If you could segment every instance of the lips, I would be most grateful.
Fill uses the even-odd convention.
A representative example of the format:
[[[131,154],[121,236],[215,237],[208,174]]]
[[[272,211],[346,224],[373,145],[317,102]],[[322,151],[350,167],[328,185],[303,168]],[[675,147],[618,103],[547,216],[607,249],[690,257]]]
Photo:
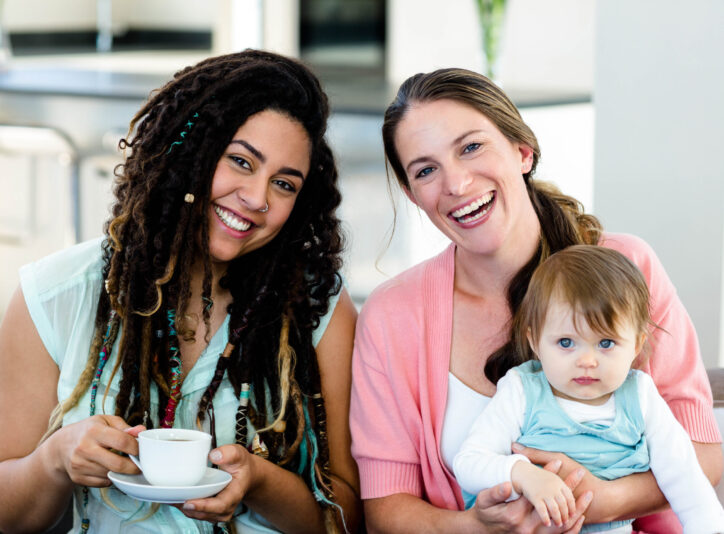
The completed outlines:
[[[580,385],[590,385],[595,383],[599,381],[600,380],[590,377],[578,377],[573,379],[574,382]]]
[[[238,232],[246,232],[254,223],[219,205],[215,204],[214,203],[213,208],[222,223],[231,229]]]

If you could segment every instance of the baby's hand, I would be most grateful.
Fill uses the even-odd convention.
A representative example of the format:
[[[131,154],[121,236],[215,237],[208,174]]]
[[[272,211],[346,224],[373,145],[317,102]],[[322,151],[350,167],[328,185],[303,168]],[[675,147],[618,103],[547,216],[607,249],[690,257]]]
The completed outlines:
[[[512,467],[511,476],[514,489],[528,500],[537,512],[545,526],[551,526],[551,518],[557,526],[561,526],[576,509],[575,500],[569,487],[557,475],[525,461],[519,461]]]

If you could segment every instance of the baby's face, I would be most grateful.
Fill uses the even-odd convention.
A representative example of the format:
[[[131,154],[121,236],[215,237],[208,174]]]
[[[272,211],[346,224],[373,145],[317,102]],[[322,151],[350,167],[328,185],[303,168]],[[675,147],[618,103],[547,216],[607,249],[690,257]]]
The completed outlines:
[[[577,316],[574,325],[574,313],[570,306],[554,298],[549,306],[545,322],[537,345],[529,339],[532,348],[541,362],[543,370],[556,396],[589,404],[598,405],[605,403],[613,392],[622,385],[641,347],[643,340],[639,336],[631,321],[618,325],[616,337],[604,336],[592,330],[582,315]]]

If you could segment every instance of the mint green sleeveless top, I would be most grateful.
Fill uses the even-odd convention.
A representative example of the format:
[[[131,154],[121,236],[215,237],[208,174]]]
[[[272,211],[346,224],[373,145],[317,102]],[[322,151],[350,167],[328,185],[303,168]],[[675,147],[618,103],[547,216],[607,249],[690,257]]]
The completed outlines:
[[[61,251],[21,268],[20,272],[21,286],[31,317],[43,343],[60,370],[57,392],[59,402],[68,398],[80,375],[87,360],[99,294],[102,289],[102,239],[98,238]],[[189,519],[173,506],[163,505],[149,517],[150,503],[134,500],[112,486],[108,493],[111,506],[104,501],[98,489],[91,488],[86,514],[90,520],[90,532],[115,533],[212,533],[212,523]],[[212,378],[218,357],[228,342],[228,315],[183,382],[174,427],[196,428],[196,410],[201,396]],[[228,378],[224,378],[214,399],[217,442],[219,446],[235,442],[235,419],[238,401]],[[116,361],[119,335],[100,381],[96,402],[96,413],[115,414],[115,396],[119,390],[120,372],[109,382],[109,378]],[[261,517],[248,511],[235,519],[237,530],[244,534],[277,532]],[[75,407],[65,415],[63,425],[69,425],[89,416],[90,392],[87,392]],[[313,344],[317,345],[325,331],[338,300],[338,294],[330,300],[329,309],[313,334]],[[75,488],[73,532],[79,532],[82,513],[82,487]],[[153,388],[151,394],[152,413],[157,413],[158,395]]]

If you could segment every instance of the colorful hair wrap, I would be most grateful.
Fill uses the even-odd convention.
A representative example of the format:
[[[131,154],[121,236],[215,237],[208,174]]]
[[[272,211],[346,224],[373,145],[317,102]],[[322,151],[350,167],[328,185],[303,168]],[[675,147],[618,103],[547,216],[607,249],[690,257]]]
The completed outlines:
[[[183,141],[185,137],[190,131],[194,124],[194,121],[188,120],[185,125],[185,129],[180,132],[180,140],[174,142],[170,145],[168,150],[166,154],[169,154],[175,145],[182,145]],[[198,113],[194,113],[193,118],[198,118]]]
[[[96,372],[93,379],[90,391],[90,403],[89,414],[91,417],[95,415],[96,407],[95,401],[98,387],[103,370],[109,358],[112,348],[112,343],[111,339],[115,339],[119,323],[117,319],[115,310],[111,310],[111,312],[105,334],[102,343],[102,347],[99,353],[99,360]],[[89,490],[87,486],[83,486],[83,495],[81,529],[82,532],[88,532],[90,525],[90,521],[87,515],[87,507],[89,499]]]
[[[301,461],[298,470],[298,474],[302,475],[307,465],[307,446],[311,447],[311,456],[309,464],[309,477],[314,498],[320,503],[329,507],[334,507],[340,514],[345,532],[348,532],[343,510],[341,506],[333,501],[331,493],[322,480],[318,480],[315,466],[319,453],[318,444],[310,418],[308,409],[305,402],[303,405],[306,439],[302,440],[300,447],[301,451]]]
[[[90,392],[90,416],[94,416],[96,407],[95,403],[98,387],[103,370],[108,360],[112,348],[109,344],[109,339],[116,336],[111,336],[113,329],[117,328],[116,315],[115,310],[112,310],[102,344],[101,350],[99,354],[99,360],[96,372],[93,379]]]
[[[176,408],[180,397],[182,366],[178,347],[176,346],[175,313],[173,310],[168,310],[167,314],[170,349],[170,367],[171,365],[170,394],[166,408],[164,418],[161,424],[161,428],[172,428],[174,423]]]

